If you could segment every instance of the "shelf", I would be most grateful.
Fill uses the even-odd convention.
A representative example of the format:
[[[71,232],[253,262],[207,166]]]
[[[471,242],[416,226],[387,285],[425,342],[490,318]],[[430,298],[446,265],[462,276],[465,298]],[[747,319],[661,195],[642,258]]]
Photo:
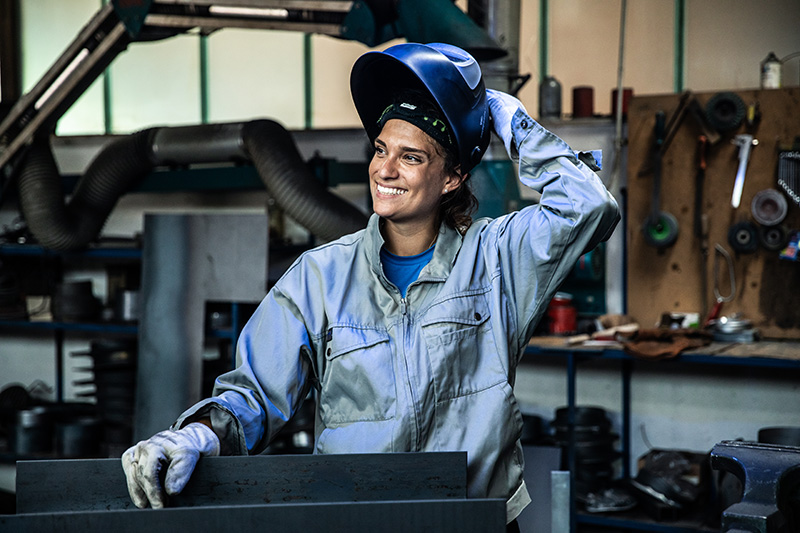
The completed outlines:
[[[614,532],[622,530],[647,532],[674,533],[716,532],[720,529],[702,525],[697,520],[693,521],[687,519],[658,522],[650,518],[641,511],[633,511],[629,513],[611,514],[601,514],[577,513],[576,518],[577,524],[600,526]]]
[[[80,257],[100,259],[141,259],[142,255],[141,248],[132,246],[128,247],[121,246],[119,247],[94,247],[73,251],[56,251],[50,250],[39,245],[29,244],[4,244],[0,246],[0,255],[13,256],[74,257]]]
[[[88,332],[93,333],[137,335],[139,329],[137,324],[107,323],[86,323],[64,322],[31,321],[21,320],[0,320],[0,329],[10,329],[34,331]],[[206,336],[210,338],[221,339],[229,339],[239,332],[230,327],[211,329],[206,331]]]
[[[134,335],[138,333],[138,326],[134,324],[94,323],[54,322],[38,321],[14,320],[0,320],[0,328],[7,329],[12,329],[10,328],[33,331],[67,331],[130,334]]]
[[[550,344],[539,344],[535,338],[525,351],[525,355],[553,357],[565,357],[572,356],[581,360],[592,359],[664,364],[681,363],[711,365],[736,366],[791,369],[800,370],[800,342],[776,341],[761,341],[753,343],[729,343],[715,342],[706,347],[690,350],[670,359],[649,360],[632,356],[624,352],[621,346],[609,347],[558,346]]]

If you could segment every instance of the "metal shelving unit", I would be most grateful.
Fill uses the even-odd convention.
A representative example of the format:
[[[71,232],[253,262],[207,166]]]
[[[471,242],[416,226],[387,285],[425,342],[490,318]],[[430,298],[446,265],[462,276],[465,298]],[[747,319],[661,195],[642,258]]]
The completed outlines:
[[[631,384],[635,362],[647,362],[629,355],[620,347],[595,347],[537,345],[535,337],[525,352],[525,357],[556,359],[564,361],[566,365],[568,420],[570,428],[575,426],[576,391],[576,377],[579,363],[587,361],[611,361],[619,363],[621,378],[621,426],[620,430],[622,473],[623,478],[631,478],[630,466]],[[756,368],[800,373],[800,342],[763,341],[755,344],[723,343],[716,342],[706,347],[688,351],[668,360],[661,360],[658,364],[681,365],[699,365]],[[645,518],[630,518],[624,513],[606,516],[578,512],[573,482],[570,501],[573,531],[581,524],[599,526],[615,531],[621,530],[673,533],[715,531],[700,525],[689,525],[683,522],[679,523],[659,522]],[[567,450],[569,470],[575,473],[576,461],[575,446],[571,445]],[[795,359],[786,356],[791,353],[797,354]]]
[[[5,335],[44,334],[53,334],[56,373],[55,378],[55,398],[58,403],[64,401],[64,337],[69,334],[93,334],[115,336],[127,336],[136,337],[139,332],[138,324],[117,322],[80,322],[17,320],[0,320],[0,329]],[[2,244],[0,248],[0,257],[40,257],[61,261],[79,260],[141,262],[142,250],[137,246],[100,246],[72,252],[56,252],[38,245],[26,244]],[[207,337],[212,339],[229,340],[234,347],[243,326],[244,312],[238,302],[230,302],[231,318],[229,327],[210,329],[205,333]],[[230,364],[235,365],[235,356]]]

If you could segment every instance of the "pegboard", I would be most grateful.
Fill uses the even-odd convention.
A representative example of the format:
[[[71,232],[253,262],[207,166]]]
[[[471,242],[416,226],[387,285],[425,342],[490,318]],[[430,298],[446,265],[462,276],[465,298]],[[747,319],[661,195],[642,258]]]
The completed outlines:
[[[677,222],[679,234],[673,245],[665,247],[653,245],[653,238],[647,239],[642,227],[651,215],[655,179],[653,174],[656,114],[664,111],[667,125],[673,116],[680,116],[682,95],[637,96],[631,100],[628,117],[627,274],[627,301],[629,314],[644,327],[653,327],[664,313],[699,313],[702,321],[715,302],[715,260],[719,260],[717,272],[718,291],[723,297],[731,294],[728,269],[723,257],[715,253],[715,244],[721,244],[732,258],[735,281],[735,298],[722,306],[721,315],[737,313],[752,321],[764,338],[800,338],[800,262],[781,259],[778,252],[760,246],[752,253],[736,252],[729,242],[728,235],[731,227],[745,221],[752,222],[759,232],[762,227],[751,214],[751,204],[755,195],[764,189],[776,189],[787,200],[788,211],[781,225],[788,233],[800,229],[800,207],[777,185],[779,152],[792,148],[800,134],[800,87],[770,90],[736,91],[746,108],[756,103],[761,118],[749,127],[746,113],[740,126],[720,134],[719,140],[707,146],[701,208],[707,219],[708,253],[704,261],[702,238],[696,235],[694,225],[698,170],[698,144],[703,130],[691,112],[686,112],[662,154],[660,210],[672,214]],[[732,141],[740,134],[751,134],[758,142],[751,150],[739,207],[732,208],[732,198],[739,161],[739,147]],[[697,93],[692,95],[702,112],[718,93]]]

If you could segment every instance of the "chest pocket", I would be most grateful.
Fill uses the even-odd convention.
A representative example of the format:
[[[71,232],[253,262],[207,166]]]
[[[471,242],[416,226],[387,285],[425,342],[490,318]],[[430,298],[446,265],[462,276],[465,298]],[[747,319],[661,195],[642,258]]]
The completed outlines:
[[[508,380],[494,343],[489,305],[484,294],[455,297],[434,305],[425,314],[421,321],[422,331],[430,358],[438,399],[447,400],[476,393]]]
[[[386,420],[394,417],[395,401],[395,384],[393,362],[388,333],[380,330],[348,327],[333,327],[329,330],[325,350],[325,366],[320,394],[320,415],[326,426],[331,427],[336,425],[362,421]]]

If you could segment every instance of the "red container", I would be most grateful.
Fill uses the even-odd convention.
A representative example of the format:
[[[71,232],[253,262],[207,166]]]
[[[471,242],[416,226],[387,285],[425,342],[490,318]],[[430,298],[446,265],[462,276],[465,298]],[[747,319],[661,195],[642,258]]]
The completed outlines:
[[[629,88],[623,88],[622,107],[622,116],[627,118],[629,104],[631,99],[633,96],[633,89]],[[616,117],[617,103],[617,99],[618,91],[616,88],[612,90],[611,99],[611,110],[612,117]]]
[[[590,86],[579,86],[573,88],[572,101],[573,111],[572,118],[591,118],[594,114],[594,89]]]
[[[572,295],[565,293],[556,293],[548,306],[547,313],[549,321],[549,332],[552,334],[570,334],[577,332],[577,310],[572,303]]]

